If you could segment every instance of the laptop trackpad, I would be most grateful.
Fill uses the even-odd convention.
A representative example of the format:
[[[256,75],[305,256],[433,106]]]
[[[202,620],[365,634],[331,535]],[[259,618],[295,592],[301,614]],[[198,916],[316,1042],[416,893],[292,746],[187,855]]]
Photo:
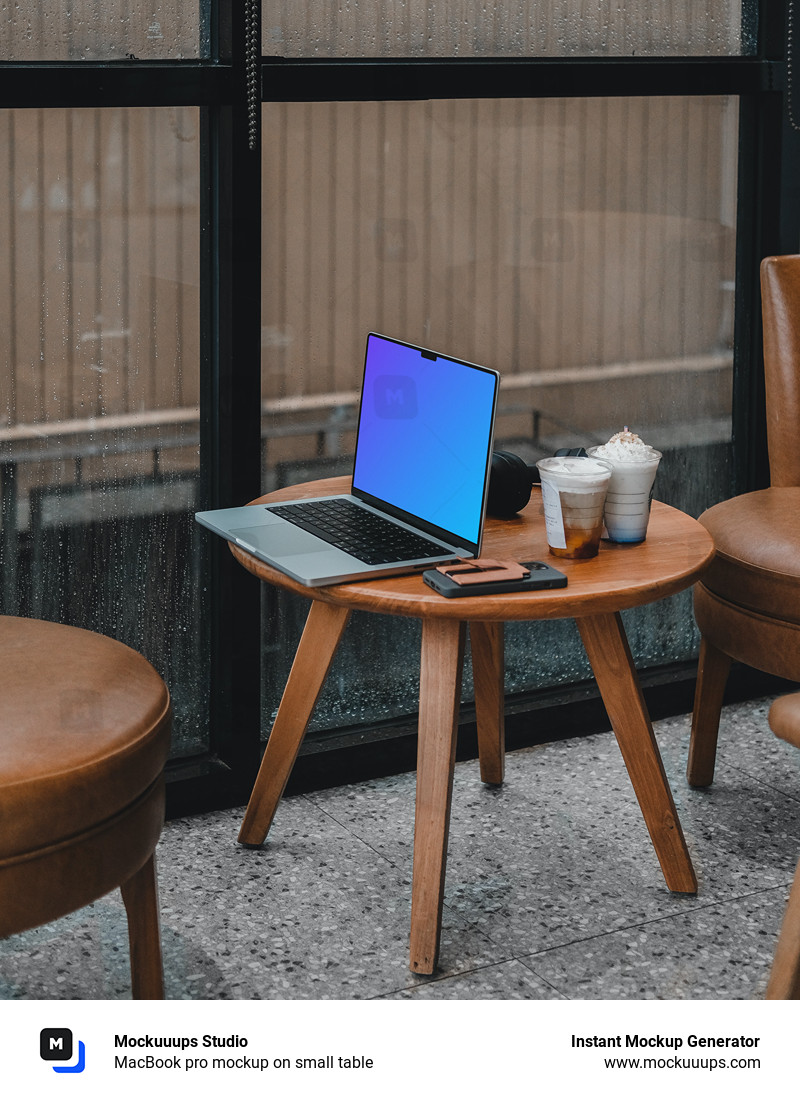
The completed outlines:
[[[272,557],[319,552],[324,549],[330,549],[322,540],[294,525],[283,522],[282,523],[231,530],[230,534],[235,538]]]

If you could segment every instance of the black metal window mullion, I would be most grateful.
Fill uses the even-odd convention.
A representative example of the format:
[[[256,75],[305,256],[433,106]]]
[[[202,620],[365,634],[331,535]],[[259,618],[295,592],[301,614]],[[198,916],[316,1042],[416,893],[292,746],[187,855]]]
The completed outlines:
[[[261,158],[260,89],[253,85],[253,40],[260,41],[260,2],[248,0],[242,5],[222,5],[212,31],[212,50],[231,70],[231,98],[204,109],[202,167],[201,329],[203,354],[201,412],[201,469],[207,494],[204,507],[223,507],[259,496],[261,469]],[[241,802],[249,791],[260,757],[260,591],[258,582],[235,562],[224,544],[216,539],[208,541],[208,581],[211,610],[211,755],[192,777],[171,785],[170,812]]]
[[[324,102],[482,98],[545,98],[617,96],[754,94],[769,89],[774,83],[771,61],[754,57],[668,58],[573,58],[551,59],[523,58],[467,59],[448,58],[362,59],[290,59],[269,57],[262,60],[262,84],[267,102]]]

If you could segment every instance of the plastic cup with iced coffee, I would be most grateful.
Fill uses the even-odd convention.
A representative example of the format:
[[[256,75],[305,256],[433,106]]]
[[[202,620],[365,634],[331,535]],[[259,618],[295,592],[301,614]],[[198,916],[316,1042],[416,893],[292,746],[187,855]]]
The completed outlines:
[[[609,462],[613,468],[605,503],[604,512],[605,537],[612,541],[620,543],[635,543],[645,540],[649,519],[653,485],[661,457],[661,453],[643,442],[640,437],[626,428],[615,434],[606,444],[588,449],[589,456]]]
[[[548,545],[551,555],[562,558],[588,559],[597,555],[603,528],[603,512],[607,489],[612,471],[610,463],[596,457],[550,457],[536,462],[540,476]]]

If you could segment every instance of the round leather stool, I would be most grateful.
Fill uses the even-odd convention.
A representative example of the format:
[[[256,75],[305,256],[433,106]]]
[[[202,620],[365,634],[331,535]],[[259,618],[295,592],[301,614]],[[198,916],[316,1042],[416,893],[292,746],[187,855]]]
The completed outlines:
[[[715,539],[716,557],[695,590],[695,615],[702,636],[687,774],[691,786],[709,786],[713,778],[719,722],[725,687],[732,660],[793,681],[800,680],[800,452],[797,445],[797,427],[800,422],[800,255],[765,257],[760,266],[767,435],[770,477],[770,488],[740,495],[712,507],[699,518]]]
[[[689,781],[693,786],[704,787],[712,782],[722,696],[732,660],[790,680],[800,680],[800,486],[780,486],[741,495],[711,507],[699,519],[713,536],[716,553],[711,565],[695,587],[694,598],[695,617],[702,636],[698,683],[688,768]]]
[[[749,614],[756,620],[748,629],[738,628],[743,636],[735,640],[735,647],[746,655],[739,658],[752,667],[764,667],[778,675],[777,669],[783,666],[785,676],[790,679],[800,672],[800,487],[778,487],[745,494],[718,504],[706,511],[700,518],[714,539],[716,552],[714,560],[700,583],[710,596],[735,606],[740,614]],[[761,619],[776,625],[782,643],[765,644]],[[714,624],[708,624],[715,634],[720,633]],[[724,610],[719,608],[717,615],[724,616]]]
[[[117,641],[85,630],[33,619],[0,616],[0,938],[37,926],[76,910],[120,886],[128,917],[133,997],[162,998],[163,984],[154,853],[164,819],[164,766],[169,748],[171,711],[168,691],[161,677],[142,656]]]

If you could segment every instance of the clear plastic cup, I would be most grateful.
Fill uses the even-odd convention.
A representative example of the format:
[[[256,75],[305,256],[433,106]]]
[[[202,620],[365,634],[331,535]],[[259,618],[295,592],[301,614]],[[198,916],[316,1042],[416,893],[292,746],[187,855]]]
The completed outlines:
[[[640,542],[645,539],[649,520],[653,485],[662,455],[652,448],[647,448],[645,457],[637,461],[625,461],[609,458],[598,459],[593,453],[599,448],[590,448],[588,454],[598,460],[606,461],[613,467],[605,502],[604,513],[605,537],[615,542],[626,543]]]
[[[612,468],[609,462],[599,458],[567,456],[542,459],[537,463],[542,487],[542,495],[549,550],[555,557],[585,559],[597,555],[603,528],[603,511]]]

